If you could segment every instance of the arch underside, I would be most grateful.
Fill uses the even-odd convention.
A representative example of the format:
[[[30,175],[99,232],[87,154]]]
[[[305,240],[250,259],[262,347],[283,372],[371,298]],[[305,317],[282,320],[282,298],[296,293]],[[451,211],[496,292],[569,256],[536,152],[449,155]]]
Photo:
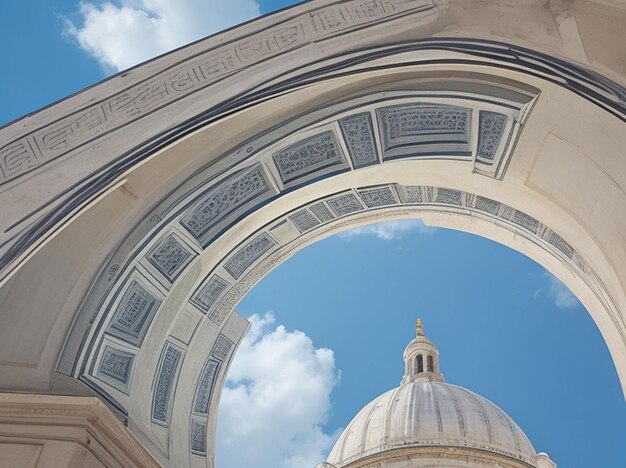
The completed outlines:
[[[0,247],[2,324],[33,322],[48,296],[63,296],[48,322],[41,315],[42,345],[38,353],[18,357],[8,336],[0,347],[0,376],[6,375],[7,389],[96,393],[161,460],[181,466],[212,466],[216,408],[228,365],[249,324],[234,309],[246,292],[270,270],[306,245],[350,227],[383,220],[418,217],[428,224],[471,232],[512,247],[541,263],[573,290],[590,312],[606,340],[623,383],[626,379],[626,326],[624,321],[626,264],[626,167],[621,158],[626,142],[626,89],[594,70],[518,44],[479,38],[418,37],[416,31],[431,33],[448,9],[438,2],[384,0],[368,2],[354,0],[336,3],[321,1],[301,6],[223,34],[223,40],[210,38],[118,76],[0,132],[9,143],[0,147],[0,185],[5,226]],[[42,285],[29,296],[31,283]]]
[[[444,169],[447,163],[459,171],[497,182],[504,178],[523,124],[530,118],[538,90],[508,82],[490,83],[475,75],[471,81],[426,78],[419,83],[403,81],[370,92],[305,114],[241,145],[182,184],[144,220],[110,258],[87,297],[65,345],[57,370],[84,382],[126,416],[134,404],[134,384],[144,393],[147,383],[152,381],[150,397],[143,400],[141,412],[149,415],[153,433],[170,431],[175,418],[187,416],[188,436],[186,443],[191,460],[206,456],[209,427],[214,423],[215,407],[228,362],[245,329],[244,320],[233,311],[246,292],[272,268],[304,246],[320,238],[361,223],[406,217],[420,217],[432,225],[447,226],[442,217],[455,217],[458,228],[509,244],[548,265],[556,264],[593,293],[616,326],[620,317],[602,282],[582,256],[552,228],[530,215],[496,199],[448,186],[415,185],[407,183],[428,162]],[[189,385],[191,377],[179,378],[187,353],[205,358],[202,363],[197,357],[187,375],[193,375],[194,391],[176,395],[177,381]],[[144,340],[158,313],[163,332],[144,347]],[[325,194],[300,205],[306,187],[315,191],[326,180]],[[275,213],[253,228],[240,226],[260,212]],[[368,179],[359,172],[374,174],[379,183],[350,186],[350,182]],[[153,357],[148,367],[135,363],[142,353]],[[273,208],[288,197],[283,207]],[[215,343],[206,348],[206,338]],[[234,232],[246,234],[232,239]]]

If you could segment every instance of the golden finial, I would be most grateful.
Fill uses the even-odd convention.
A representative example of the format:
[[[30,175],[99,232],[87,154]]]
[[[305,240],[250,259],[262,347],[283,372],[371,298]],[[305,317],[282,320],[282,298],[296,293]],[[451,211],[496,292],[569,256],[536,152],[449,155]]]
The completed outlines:
[[[423,336],[423,327],[421,318],[417,318],[416,323],[416,330],[417,336]]]

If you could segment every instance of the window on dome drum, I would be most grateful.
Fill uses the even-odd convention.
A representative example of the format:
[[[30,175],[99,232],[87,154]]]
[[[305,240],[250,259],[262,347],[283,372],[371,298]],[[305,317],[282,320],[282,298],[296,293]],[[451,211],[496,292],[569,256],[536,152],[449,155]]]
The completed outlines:
[[[430,355],[428,355],[427,358],[427,371],[429,372],[433,372],[434,370],[433,357]]]
[[[423,371],[423,357],[421,354],[416,357],[416,373],[422,373]]]

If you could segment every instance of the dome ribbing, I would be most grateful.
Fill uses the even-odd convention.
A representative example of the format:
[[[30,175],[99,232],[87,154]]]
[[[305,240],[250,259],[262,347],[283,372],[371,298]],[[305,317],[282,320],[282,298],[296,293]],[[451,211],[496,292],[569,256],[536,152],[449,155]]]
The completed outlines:
[[[462,387],[445,383],[439,367],[439,352],[433,342],[424,336],[422,324],[418,318],[416,329],[416,336],[407,346],[403,355],[405,370],[400,386],[379,396],[361,410],[348,425],[335,444],[324,466],[340,468],[357,462],[358,466],[371,466],[367,463],[362,465],[361,460],[389,453],[391,458],[402,449],[410,449],[410,457],[421,456],[417,453],[423,448],[428,450],[424,457],[433,457],[433,450],[445,459],[456,450],[499,458],[498,466],[519,466],[541,468],[552,468],[556,466],[545,453],[538,454],[524,433],[504,411],[488,400]],[[468,462],[464,466],[479,466]],[[460,455],[459,461],[469,455]],[[485,462],[476,462],[483,467]]]

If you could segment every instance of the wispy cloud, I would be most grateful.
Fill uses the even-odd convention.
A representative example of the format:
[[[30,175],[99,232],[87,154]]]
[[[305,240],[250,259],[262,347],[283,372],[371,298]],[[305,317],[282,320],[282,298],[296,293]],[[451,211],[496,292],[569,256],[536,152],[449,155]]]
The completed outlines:
[[[315,348],[311,339],[301,331],[288,331],[281,325],[274,328],[275,316],[269,311],[262,317],[256,314],[250,318],[252,329],[244,339],[233,362],[221,397],[216,438],[217,450],[217,466],[229,467],[284,468],[294,468],[311,467],[324,460],[336,437],[332,434],[328,434],[322,430],[331,409],[330,394],[338,378],[332,349]]]
[[[542,274],[543,279],[547,281],[546,289],[542,287],[538,289],[534,292],[533,297],[536,300],[544,295],[555,304],[558,308],[565,309],[572,309],[577,307],[580,303],[576,297],[560,280],[547,271]]]
[[[436,229],[425,225],[421,220],[413,219],[408,220],[400,220],[371,224],[351,229],[340,233],[339,237],[348,241],[356,237],[365,235],[374,236],[382,240],[395,240],[401,238],[405,235],[411,233],[429,234],[434,232]]]
[[[76,16],[80,18],[79,23],[65,19],[65,34],[76,40],[80,47],[95,58],[107,72],[123,70],[158,55],[257,16],[261,13],[256,0],[230,0],[226,2],[222,0],[122,0],[117,2],[81,2]]]

